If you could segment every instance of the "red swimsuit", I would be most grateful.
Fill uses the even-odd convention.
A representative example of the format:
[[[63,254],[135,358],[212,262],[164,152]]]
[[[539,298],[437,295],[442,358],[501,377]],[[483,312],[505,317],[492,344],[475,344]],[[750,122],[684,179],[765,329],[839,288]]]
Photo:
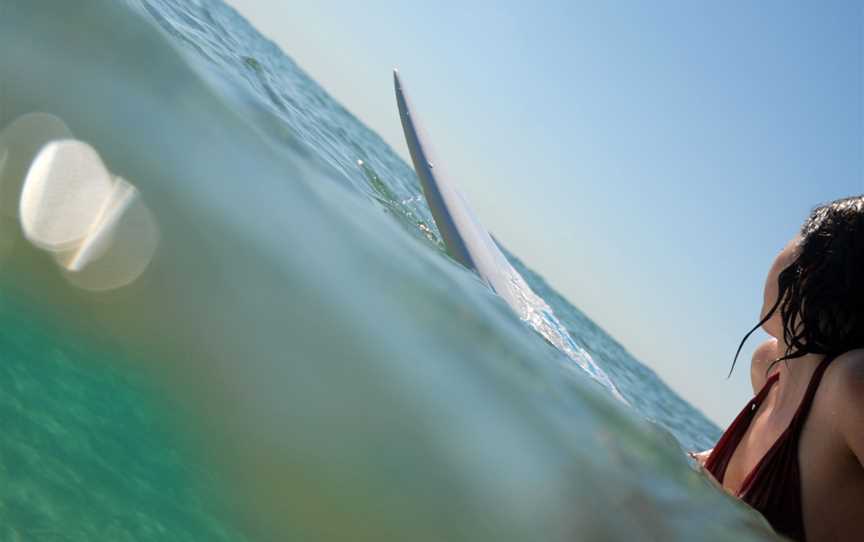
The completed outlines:
[[[745,479],[737,496],[754,508],[760,511],[777,532],[794,540],[804,541],[805,535],[802,514],[798,445],[801,432],[824,372],[833,357],[827,356],[819,365],[790,424]],[[779,377],[779,372],[770,377],[756,397],[748,403],[722,436],[706,461],[705,467],[722,484],[727,467],[736,449],[747,430],[759,406]]]

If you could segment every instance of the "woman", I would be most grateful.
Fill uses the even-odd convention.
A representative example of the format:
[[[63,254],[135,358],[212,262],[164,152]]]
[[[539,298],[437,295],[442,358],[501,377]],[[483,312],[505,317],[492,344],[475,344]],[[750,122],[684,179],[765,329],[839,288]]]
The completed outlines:
[[[766,280],[761,321],[744,338],[743,343],[760,325],[772,338],[757,348],[752,359],[751,375],[755,396],[725,432],[713,450],[692,455],[725,489],[760,511],[778,532],[795,540],[864,540],[864,195],[839,200],[814,210],[798,235],[777,255]]]

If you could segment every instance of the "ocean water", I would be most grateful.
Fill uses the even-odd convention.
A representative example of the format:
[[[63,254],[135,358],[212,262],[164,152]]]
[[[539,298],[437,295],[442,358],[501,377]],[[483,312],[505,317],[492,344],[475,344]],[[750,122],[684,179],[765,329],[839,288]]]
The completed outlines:
[[[515,256],[506,254],[534,291],[548,303],[577,345],[611,380],[626,401],[620,401],[519,317],[477,277],[447,257],[414,172],[383,140],[322,90],[294,61],[219,0],[0,0],[0,361],[0,540],[772,540],[764,520],[696,474],[683,452],[712,446],[721,431]],[[73,243],[60,235],[80,230]]]

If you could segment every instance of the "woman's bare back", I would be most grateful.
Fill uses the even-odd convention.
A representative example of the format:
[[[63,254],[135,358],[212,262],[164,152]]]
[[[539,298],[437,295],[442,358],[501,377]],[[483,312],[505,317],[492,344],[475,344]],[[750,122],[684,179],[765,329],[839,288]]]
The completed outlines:
[[[803,520],[808,541],[837,540],[864,540],[864,523],[860,520],[864,509],[864,467],[860,458],[864,457],[864,350],[855,350],[839,356],[830,363],[817,390],[810,410],[802,429],[798,446]],[[722,487],[734,495],[738,494],[745,479],[790,424],[817,365],[815,358],[777,364],[768,374],[769,361],[777,358],[776,341],[772,339],[757,348],[753,361],[754,389],[761,389],[767,377],[780,372],[779,379],[766,396],[731,458],[723,478]],[[702,464],[707,455],[700,455]]]

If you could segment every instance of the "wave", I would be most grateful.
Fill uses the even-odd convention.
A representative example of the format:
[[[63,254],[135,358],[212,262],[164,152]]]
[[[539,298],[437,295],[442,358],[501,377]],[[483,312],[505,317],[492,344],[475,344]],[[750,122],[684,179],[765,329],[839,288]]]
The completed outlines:
[[[710,441],[714,429],[616,349],[616,360],[600,354],[615,347],[514,259],[516,266],[633,403],[674,431],[679,439],[616,400],[526,326],[473,274],[446,258],[411,169],[273,46],[221,2],[71,2],[37,0],[4,8],[0,28],[0,60],[0,126],[37,111],[57,118],[98,154],[107,171],[133,185],[159,231],[154,251],[142,273],[118,287],[96,292],[68,279],[68,268],[22,233],[20,217],[2,222],[12,247],[0,264],[0,320],[4,321],[0,416],[12,422],[0,444],[0,475],[16,482],[4,485],[3,534],[28,539],[63,531],[71,539],[379,540],[671,539],[762,540],[770,531],[757,515],[711,488],[687,463],[680,446]],[[686,423],[663,413],[667,407],[691,414]],[[125,247],[128,238],[116,236],[111,246]]]

